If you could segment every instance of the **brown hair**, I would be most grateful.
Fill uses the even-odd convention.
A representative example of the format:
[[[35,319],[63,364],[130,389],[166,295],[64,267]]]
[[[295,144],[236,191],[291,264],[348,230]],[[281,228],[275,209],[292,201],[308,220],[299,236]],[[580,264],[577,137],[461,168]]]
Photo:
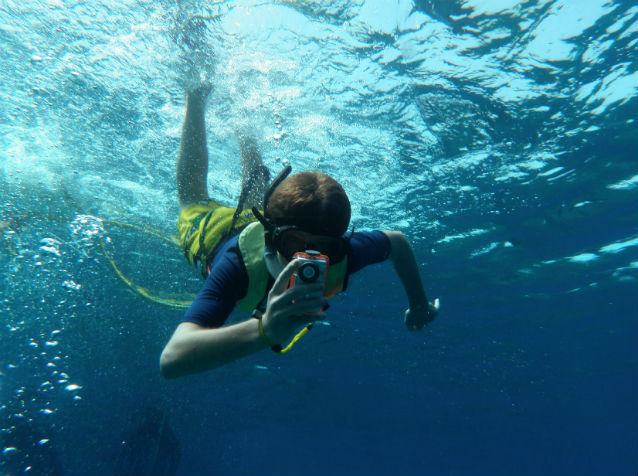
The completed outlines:
[[[338,236],[343,235],[347,230],[351,215],[351,209],[348,197],[341,185],[331,177],[319,172],[302,172],[290,176],[277,187],[269,199],[265,214],[275,225],[294,225],[310,233]]]

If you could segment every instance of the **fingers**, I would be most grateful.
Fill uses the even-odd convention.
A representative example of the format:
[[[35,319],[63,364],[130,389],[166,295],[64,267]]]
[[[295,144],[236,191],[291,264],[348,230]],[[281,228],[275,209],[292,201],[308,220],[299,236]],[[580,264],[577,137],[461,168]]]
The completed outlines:
[[[286,290],[282,295],[285,295],[285,299],[292,301],[312,299],[319,299],[323,297],[323,293],[324,289],[323,282],[318,284],[306,284],[296,285]]]
[[[327,306],[328,300],[322,295],[323,289],[322,285],[314,286],[300,286],[291,288],[284,292],[279,298],[282,304],[286,307],[284,313],[289,316],[297,316],[309,313],[313,313]]]
[[[426,325],[435,320],[440,308],[440,301],[437,297],[432,303],[428,303],[428,309],[420,309],[413,311],[410,309],[406,310],[404,321],[409,330],[414,331],[421,330]]]
[[[440,307],[440,302],[438,298],[436,298],[433,303],[429,303],[428,308],[428,315],[426,324],[429,324],[431,322],[435,320],[438,315]]]
[[[326,314],[318,309],[323,308],[321,301],[315,303],[307,302],[297,302],[291,305],[288,311],[292,317],[300,323],[308,323],[326,319]]]
[[[326,315],[320,310],[327,306],[327,299],[322,296],[321,288],[312,290],[299,288],[310,288],[310,286],[301,286],[291,288],[280,294],[269,295],[267,307],[263,317],[263,326],[272,342],[285,342],[294,335],[294,330],[319,320],[326,320]]]
[[[292,316],[299,315],[317,310],[326,307],[328,303],[327,299],[323,295],[323,284],[301,285],[285,289],[281,292],[275,292],[276,282],[269,296],[269,306],[271,310],[282,316]],[[284,269],[280,276],[284,275],[288,275]],[[287,280],[283,280],[283,286],[287,286]]]
[[[281,294],[287,289],[289,280],[296,270],[297,270],[301,263],[300,261],[295,259],[289,262],[276,279],[270,292],[276,294]]]

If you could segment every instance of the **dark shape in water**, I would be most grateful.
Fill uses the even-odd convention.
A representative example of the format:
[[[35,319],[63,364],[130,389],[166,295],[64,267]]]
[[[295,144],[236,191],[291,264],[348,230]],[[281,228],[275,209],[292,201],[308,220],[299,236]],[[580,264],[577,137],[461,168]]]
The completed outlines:
[[[140,476],[175,475],[179,464],[181,455],[179,442],[168,422],[168,417],[160,408],[150,407],[145,410],[141,420],[141,424],[135,428],[128,438],[123,441],[121,450],[115,470],[115,474],[121,476],[135,475]]]

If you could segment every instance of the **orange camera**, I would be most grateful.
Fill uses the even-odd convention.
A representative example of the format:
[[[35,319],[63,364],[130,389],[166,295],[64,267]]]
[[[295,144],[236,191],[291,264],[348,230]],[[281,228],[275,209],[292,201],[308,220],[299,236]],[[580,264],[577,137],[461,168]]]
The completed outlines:
[[[292,258],[301,260],[303,262],[291,277],[289,283],[289,287],[296,286],[300,286],[319,283],[323,283],[323,296],[326,292],[326,283],[329,264],[329,258],[317,251],[309,250],[305,252],[296,252]],[[322,312],[319,308],[311,312]]]

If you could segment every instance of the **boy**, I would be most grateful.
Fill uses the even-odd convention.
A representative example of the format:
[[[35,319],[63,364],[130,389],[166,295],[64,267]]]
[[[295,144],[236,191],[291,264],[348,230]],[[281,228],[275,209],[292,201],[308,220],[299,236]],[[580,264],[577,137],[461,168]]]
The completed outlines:
[[[409,330],[418,330],[435,318],[439,308],[438,298],[431,305],[427,300],[411,246],[403,234],[395,231],[377,231],[346,234],[350,219],[350,203],[344,190],[333,178],[318,172],[303,172],[287,177],[290,168],[286,168],[268,189],[269,176],[255,143],[245,135],[239,134],[242,165],[242,190],[237,209],[227,208],[208,198],[206,178],[208,169],[204,113],[209,86],[188,93],[177,168],[178,194],[181,208],[178,231],[187,260],[202,271],[206,281],[163,351],[160,360],[160,371],[165,378],[172,378],[212,369],[269,347],[276,352],[285,353],[314,322],[324,319],[329,297],[346,289],[348,276],[368,265],[390,259],[405,288],[410,306],[404,317]],[[292,275],[299,279],[298,271],[304,262],[294,257],[295,253],[315,250],[329,258],[325,282],[290,286]],[[236,324],[222,327],[235,306],[252,313],[252,318]]]

